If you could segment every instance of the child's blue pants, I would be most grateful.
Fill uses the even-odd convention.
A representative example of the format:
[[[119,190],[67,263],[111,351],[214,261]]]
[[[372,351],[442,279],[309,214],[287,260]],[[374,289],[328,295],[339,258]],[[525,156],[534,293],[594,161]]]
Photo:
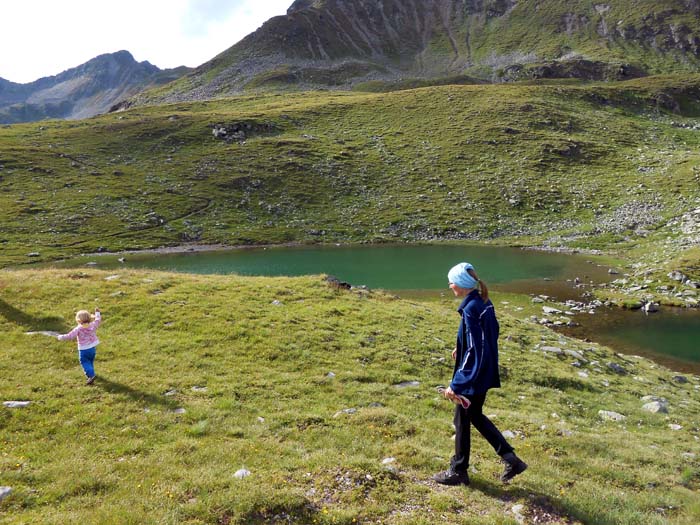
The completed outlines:
[[[80,363],[87,377],[90,378],[95,376],[94,367],[94,361],[96,353],[96,348],[95,347],[79,351],[79,357]]]

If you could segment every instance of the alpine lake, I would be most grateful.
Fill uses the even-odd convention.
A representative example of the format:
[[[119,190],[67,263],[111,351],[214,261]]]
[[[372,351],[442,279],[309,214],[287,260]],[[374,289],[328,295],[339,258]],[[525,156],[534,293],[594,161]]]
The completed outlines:
[[[86,265],[106,270],[116,270],[127,267],[202,274],[231,274],[265,276],[331,275],[352,285],[384,290],[410,300],[457,302],[447,287],[447,271],[456,263],[466,261],[474,265],[479,275],[488,285],[497,310],[514,309],[505,298],[517,294],[546,297],[554,301],[590,302],[592,298],[586,296],[591,286],[611,281],[610,267],[596,262],[591,256],[479,245],[448,244],[393,245],[371,245],[292,246],[149,252],[89,255],[52,264],[56,267],[82,267]],[[700,374],[700,312],[663,306],[658,313],[646,314],[640,310],[630,311],[617,308],[600,307],[567,313],[573,323],[553,327],[568,335],[606,345],[621,353],[648,357],[676,371]],[[547,317],[540,312],[537,317]]]

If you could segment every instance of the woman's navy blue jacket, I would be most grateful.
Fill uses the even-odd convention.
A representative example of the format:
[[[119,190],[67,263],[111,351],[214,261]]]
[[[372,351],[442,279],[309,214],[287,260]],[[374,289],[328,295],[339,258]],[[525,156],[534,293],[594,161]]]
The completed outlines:
[[[457,351],[453,376],[450,386],[455,393],[467,396],[486,393],[488,389],[501,387],[500,382],[498,362],[498,347],[499,325],[496,318],[494,306],[490,300],[483,301],[477,290],[473,290],[463,301],[457,311],[462,316],[457,337]]]

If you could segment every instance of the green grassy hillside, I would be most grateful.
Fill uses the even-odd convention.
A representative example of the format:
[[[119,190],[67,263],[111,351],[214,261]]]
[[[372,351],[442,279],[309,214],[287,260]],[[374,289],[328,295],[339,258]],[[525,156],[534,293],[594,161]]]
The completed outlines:
[[[447,464],[452,446],[451,406],[435,394],[434,386],[448,381],[451,371],[450,353],[456,320],[454,300],[425,305],[366,291],[338,291],[319,278],[247,278],[126,271],[114,276],[100,271],[5,271],[0,274],[0,389],[2,400],[32,401],[26,408],[0,408],[0,484],[14,490],[0,505],[0,523],[239,524],[267,523],[330,524],[514,524],[518,522],[561,524],[696,524],[700,518],[697,491],[700,487],[698,376],[681,382],[673,373],[641,358],[622,357],[596,345],[566,339],[546,329],[511,316],[502,296],[494,296],[502,323],[501,362],[505,388],[490,393],[486,408],[531,467],[508,487],[495,480],[501,468],[485,441],[475,437],[471,487],[443,488],[428,479]],[[94,387],[84,386],[73,344],[25,332],[69,329],[76,308],[100,306],[104,314]],[[648,394],[668,401],[668,414],[653,414],[642,408]],[[627,417],[621,422],[602,420],[599,410],[616,411]],[[243,467],[251,474],[242,480],[233,475]],[[545,347],[564,349],[559,356]]]
[[[365,242],[475,239],[500,242],[603,249],[641,261],[663,276],[677,260],[691,277],[699,278],[696,252],[688,251],[700,233],[693,211],[699,208],[700,77],[657,77],[615,84],[526,84],[474,86],[440,86],[386,93],[311,93],[247,96],[212,102],[142,108],[83,121],[0,127],[0,262],[3,266],[103,250],[115,251],[196,242],[235,245],[294,242]],[[229,140],[211,134],[224,126]]]

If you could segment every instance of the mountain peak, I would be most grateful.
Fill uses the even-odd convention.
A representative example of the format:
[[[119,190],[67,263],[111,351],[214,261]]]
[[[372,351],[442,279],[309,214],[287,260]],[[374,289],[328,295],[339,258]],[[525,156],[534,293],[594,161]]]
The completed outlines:
[[[28,84],[18,84],[0,79],[0,123],[24,122],[49,118],[85,118],[108,111],[114,104],[123,99],[132,96],[148,86],[175,79],[189,71],[187,67],[174,73],[173,70],[163,71],[146,61],[137,62],[129,51],[121,50],[116,52],[102,54],[80,65],[53,76],[41,78]]]
[[[665,0],[661,9],[659,2],[639,2],[635,0],[602,0],[598,2],[542,0],[294,0],[286,15],[272,18],[237,44],[201,66],[188,78],[153,98],[141,97],[149,102],[203,99],[263,89],[307,89],[320,88],[343,89],[368,81],[399,81],[403,79],[436,79],[457,76],[469,76],[492,82],[539,78],[577,78],[589,80],[618,80],[641,75],[697,70],[700,66],[700,19],[698,15],[699,0]]]

